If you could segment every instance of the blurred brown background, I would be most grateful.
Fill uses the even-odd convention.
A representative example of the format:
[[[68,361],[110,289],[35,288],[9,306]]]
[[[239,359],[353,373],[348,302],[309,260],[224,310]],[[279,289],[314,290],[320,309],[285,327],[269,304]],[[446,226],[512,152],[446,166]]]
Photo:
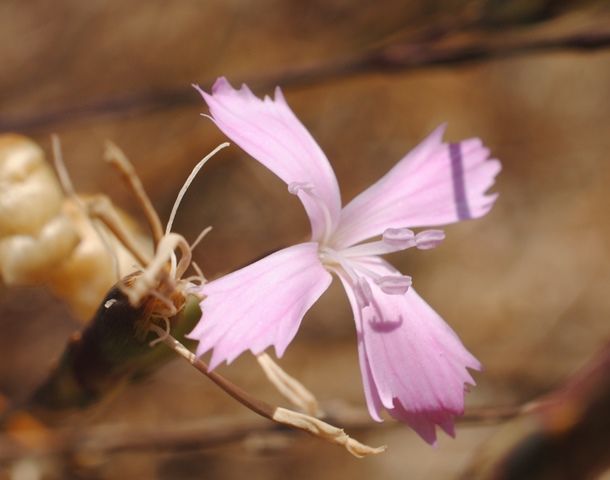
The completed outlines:
[[[208,90],[216,76],[226,75],[235,87],[246,81],[261,96],[280,84],[290,105],[320,144],[336,170],[345,203],[377,179],[438,124],[448,121],[448,140],[479,136],[504,166],[494,190],[501,196],[487,218],[446,228],[447,240],[438,250],[393,255],[392,262],[413,277],[415,289],[447,320],[485,367],[467,400],[468,407],[516,405],[550,390],[587,361],[609,336],[610,146],[610,52],[602,48],[578,49],[573,46],[602,47],[610,19],[609,2],[441,0],[427,2],[318,0],[208,1],[4,1],[0,2],[0,129],[29,135],[42,145],[50,159],[50,133],[60,134],[64,158],[78,192],[104,192],[139,219],[143,219],[131,195],[101,158],[103,141],[113,139],[130,157],[163,219],[167,217],[180,186],[196,162],[225,139],[201,113],[207,108],[189,84],[198,83]],[[69,464],[56,459],[46,465],[48,478],[153,479],[225,478],[274,479],[286,478],[417,479],[453,478],[467,466],[497,426],[459,426],[456,441],[441,436],[437,452],[400,424],[379,426],[372,421],[351,434],[372,445],[389,444],[387,453],[362,460],[302,433],[274,438],[264,435],[219,447],[103,454]],[[203,170],[185,198],[174,229],[192,240],[208,224],[215,228],[196,251],[195,258],[208,277],[230,271],[267,252],[306,237],[308,225],[301,207],[280,181],[234,146],[219,153]],[[67,337],[78,325],[65,306],[43,289],[0,287],[0,391],[11,398],[23,395],[44,377],[48,363],[59,354]],[[335,284],[310,313],[281,364],[312,389],[323,403],[364,407],[351,311],[340,287]],[[100,408],[85,424],[148,425],[231,417],[248,421],[256,418],[179,360]],[[251,392],[282,404],[247,355],[221,371]]]

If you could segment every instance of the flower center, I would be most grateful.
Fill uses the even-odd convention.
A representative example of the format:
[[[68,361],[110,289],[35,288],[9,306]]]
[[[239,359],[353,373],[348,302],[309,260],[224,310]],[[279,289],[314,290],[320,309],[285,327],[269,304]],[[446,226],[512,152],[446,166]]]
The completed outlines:
[[[436,247],[444,239],[444,233],[439,230],[426,230],[417,234],[406,228],[400,229],[388,228],[383,234],[381,240],[365,243],[338,250],[334,249],[327,245],[320,245],[319,250],[321,263],[329,270],[337,274],[347,276],[351,284],[359,306],[363,308],[371,303],[373,296],[367,277],[375,282],[382,292],[392,295],[403,295],[411,285],[412,281],[410,276],[398,274],[388,275],[382,275],[369,268],[365,259],[376,256],[403,250],[413,247],[420,249],[428,249]]]
[[[332,219],[327,206],[323,200],[315,191],[315,185],[310,182],[293,182],[288,185],[288,192],[294,195],[304,194],[313,201],[323,214],[324,222],[324,232],[323,239],[319,243],[319,258],[324,267],[338,275],[348,279],[353,289],[357,302],[361,309],[369,305],[374,297],[368,279],[372,280],[384,293],[392,295],[401,295],[406,293],[412,282],[411,277],[399,273],[390,275],[381,275],[369,267],[371,258],[376,256],[403,250],[414,247],[424,250],[433,248],[439,245],[444,238],[444,232],[440,230],[425,230],[417,234],[406,228],[389,228],[384,231],[381,240],[355,245],[341,249],[332,248],[331,237],[333,232]]]

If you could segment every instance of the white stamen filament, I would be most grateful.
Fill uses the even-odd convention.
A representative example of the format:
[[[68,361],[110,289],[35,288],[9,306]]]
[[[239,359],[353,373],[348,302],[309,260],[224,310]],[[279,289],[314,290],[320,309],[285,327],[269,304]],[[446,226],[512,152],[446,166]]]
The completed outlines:
[[[320,259],[323,265],[330,267],[332,270],[338,266],[347,274],[353,285],[357,283],[358,276],[355,271],[352,267],[350,262],[348,261],[341,255],[334,250],[327,247],[322,247],[320,250]]]
[[[320,243],[324,245],[328,244],[332,230],[332,221],[330,213],[326,204],[319,195],[314,192],[316,185],[310,182],[293,182],[288,185],[288,192],[295,195],[302,191],[312,198],[321,210],[324,218],[324,236]]]
[[[369,305],[373,299],[373,295],[370,286],[364,277],[358,277],[356,282],[353,285],[354,293],[358,304],[361,309]]]
[[[363,277],[358,275],[350,262],[345,259],[335,251],[328,248],[324,248],[320,255],[320,259],[324,265],[335,271],[339,269],[348,276],[353,288],[357,303],[361,309],[369,305],[372,298],[372,292],[369,285]]]
[[[416,236],[410,229],[394,229],[390,228],[384,232],[381,240],[357,245],[343,249],[340,254],[346,258],[366,256],[381,255],[403,250],[416,246]]]
[[[328,269],[336,272],[339,269],[348,276],[354,290],[357,302],[360,308],[364,308],[370,304],[373,298],[372,290],[365,277],[372,278],[384,293],[394,295],[400,295],[405,293],[411,285],[412,281],[411,277],[404,275],[381,275],[367,268],[359,262],[344,258],[343,251],[339,252],[324,246],[320,252],[320,260]]]

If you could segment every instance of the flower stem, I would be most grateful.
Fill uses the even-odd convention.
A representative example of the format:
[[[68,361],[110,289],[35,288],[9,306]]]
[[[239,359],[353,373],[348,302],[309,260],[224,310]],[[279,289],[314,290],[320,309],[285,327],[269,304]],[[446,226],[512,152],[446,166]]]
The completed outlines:
[[[275,422],[305,431],[329,442],[343,446],[353,455],[360,458],[370,454],[376,454],[385,451],[387,447],[383,446],[375,448],[365,445],[350,437],[341,429],[309,415],[274,406],[254,397],[225,378],[214,372],[210,372],[206,364],[198,358],[177,340],[155,325],[151,325],[151,329],[157,333],[165,344],[244,406],[263,417]]]

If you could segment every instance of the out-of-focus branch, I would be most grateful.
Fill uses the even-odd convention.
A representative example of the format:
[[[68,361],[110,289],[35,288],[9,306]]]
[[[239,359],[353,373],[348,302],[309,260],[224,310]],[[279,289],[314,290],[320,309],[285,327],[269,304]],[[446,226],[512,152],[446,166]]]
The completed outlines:
[[[461,478],[467,480],[590,479],[594,478],[610,466],[610,377],[610,343],[587,365],[564,385],[530,405],[523,416],[505,424],[495,436],[487,442]]]
[[[251,433],[262,433],[277,429],[276,425],[262,419],[231,418],[209,419],[179,424],[143,426],[123,425],[111,425],[81,428],[71,427],[51,429],[35,428],[14,429],[10,432],[0,435],[0,462],[28,455],[53,455],[88,452],[109,453],[121,451],[149,449],[168,450],[214,447],[241,440]]]
[[[231,79],[238,83],[244,82],[256,89],[266,89],[279,85],[284,87],[315,83],[350,75],[357,75],[369,72],[404,72],[410,70],[434,67],[447,67],[534,53],[567,50],[595,50],[610,47],[610,20],[602,14],[560,18],[552,23],[525,27],[507,27],[494,29],[476,28],[469,22],[459,22],[439,28],[430,28],[414,37],[394,39],[388,42],[349,56],[306,66],[300,65],[253,77]],[[12,131],[29,132],[54,128],[84,120],[94,120],[126,117],[197,104],[201,101],[199,95],[187,86],[174,89],[143,92],[127,92],[122,94],[97,98],[86,103],[70,105],[60,108],[17,115],[0,115],[0,131]],[[200,82],[203,88],[209,88],[213,80],[205,79]]]
[[[72,454],[87,452],[108,453],[135,450],[154,450],[183,451],[187,449],[215,448],[237,442],[244,441],[248,438],[282,433],[289,440],[296,431],[260,418],[230,416],[226,417],[208,418],[196,421],[141,426],[127,425],[112,425],[81,427],[67,427],[48,429],[24,417],[22,422],[15,423],[16,427],[7,432],[0,434],[0,461],[12,460],[27,455],[49,455]],[[388,428],[406,428],[402,423],[388,421],[381,424],[372,421],[366,409],[351,407],[342,403],[325,405],[325,409],[329,415],[327,419],[351,431],[365,431],[369,429]],[[457,423],[478,423],[499,422],[517,414],[519,407],[501,409],[490,407],[483,409],[474,409]]]

